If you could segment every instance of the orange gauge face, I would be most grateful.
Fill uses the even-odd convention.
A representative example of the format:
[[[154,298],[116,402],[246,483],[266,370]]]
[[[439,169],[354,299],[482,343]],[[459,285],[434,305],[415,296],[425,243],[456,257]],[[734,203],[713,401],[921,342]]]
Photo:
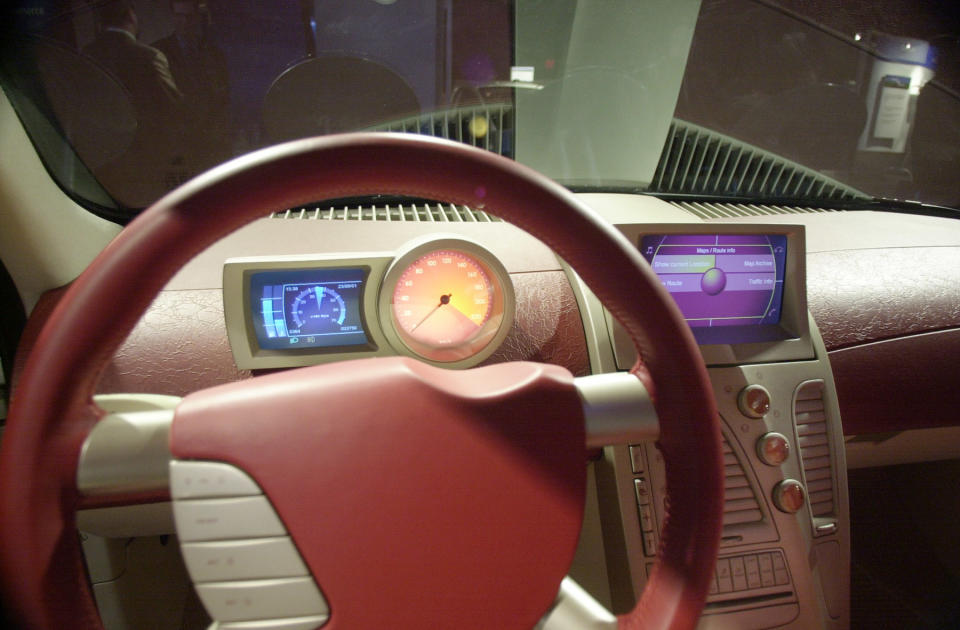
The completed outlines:
[[[391,301],[392,316],[397,334],[410,349],[427,359],[444,362],[459,361],[474,355],[490,342],[499,329],[503,318],[504,306],[503,291],[499,278],[473,254],[455,249],[439,249],[420,256],[404,268],[396,281]]]

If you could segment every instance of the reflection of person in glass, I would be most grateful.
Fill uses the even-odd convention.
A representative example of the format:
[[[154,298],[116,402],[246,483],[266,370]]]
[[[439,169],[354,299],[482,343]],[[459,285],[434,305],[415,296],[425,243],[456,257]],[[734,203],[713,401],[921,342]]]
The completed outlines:
[[[130,0],[113,0],[99,7],[100,31],[95,41],[83,49],[84,53],[113,75],[129,94],[137,117],[138,130],[130,149],[113,163],[106,166],[98,175],[111,190],[125,190],[125,198],[118,200],[130,206],[142,206],[165,192],[163,177],[157,175],[172,164],[176,132],[181,128],[183,97],[170,71],[167,59],[162,52],[137,40],[139,25],[138,17]],[[114,187],[109,184],[114,181],[118,184]]]
[[[231,156],[227,113],[229,104],[229,83],[226,59],[223,53],[214,43],[208,32],[211,19],[206,0],[172,0],[170,4],[174,22],[174,33],[154,44],[168,59],[172,74],[184,98],[185,139],[189,142],[187,160],[189,169],[195,172],[221,162]]]
[[[142,115],[141,125],[157,117],[174,114],[182,101],[182,95],[171,73],[166,56],[157,49],[137,41],[138,19],[131,2],[125,0],[115,0],[100,8],[101,31],[95,41],[82,51],[113,74],[130,93],[136,111]]]

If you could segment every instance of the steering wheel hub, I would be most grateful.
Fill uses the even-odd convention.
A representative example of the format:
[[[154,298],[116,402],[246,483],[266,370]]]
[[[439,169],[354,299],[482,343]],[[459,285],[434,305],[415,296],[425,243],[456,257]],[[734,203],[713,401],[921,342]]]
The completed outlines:
[[[226,461],[247,472],[265,492],[343,627],[385,627],[400,619],[420,619],[423,627],[443,627],[455,619],[457,627],[498,628],[504,608],[517,617],[519,627],[533,627],[556,596],[557,586],[569,567],[579,532],[585,490],[584,423],[580,401],[569,372],[553,365],[510,363],[457,372],[424,365],[406,357],[355,361],[292,371],[203,391],[187,397],[176,410],[171,436],[172,452],[179,458]]]

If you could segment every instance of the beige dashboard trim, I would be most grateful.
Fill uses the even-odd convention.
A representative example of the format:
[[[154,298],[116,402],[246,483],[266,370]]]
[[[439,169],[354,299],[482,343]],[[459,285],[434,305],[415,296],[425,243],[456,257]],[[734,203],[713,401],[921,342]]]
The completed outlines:
[[[6,95],[0,91],[0,154],[8,157],[0,171],[0,254],[18,290],[28,314],[44,292],[67,284],[79,275],[93,259],[121,229],[118,225],[97,217],[74,202],[53,181],[38,156]]]

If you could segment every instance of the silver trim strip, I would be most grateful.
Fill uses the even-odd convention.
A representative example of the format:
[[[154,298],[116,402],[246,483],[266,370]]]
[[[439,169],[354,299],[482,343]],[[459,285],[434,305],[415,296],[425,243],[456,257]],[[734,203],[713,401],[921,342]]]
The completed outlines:
[[[630,444],[657,439],[659,435],[659,423],[653,403],[644,385],[635,375],[625,372],[599,374],[577,378],[574,382],[582,401],[586,424],[586,443],[588,447],[598,447],[619,444]]]
[[[617,628],[617,619],[570,577],[565,577],[561,583],[559,594],[553,608],[543,617],[534,630],[612,630]]]
[[[148,491],[165,490],[169,487],[169,464],[171,457],[169,446],[169,432],[174,414],[173,409],[155,409],[147,411],[133,411],[110,414],[94,426],[84,443],[79,460],[77,474],[77,487],[81,494],[89,496],[106,496]]]

